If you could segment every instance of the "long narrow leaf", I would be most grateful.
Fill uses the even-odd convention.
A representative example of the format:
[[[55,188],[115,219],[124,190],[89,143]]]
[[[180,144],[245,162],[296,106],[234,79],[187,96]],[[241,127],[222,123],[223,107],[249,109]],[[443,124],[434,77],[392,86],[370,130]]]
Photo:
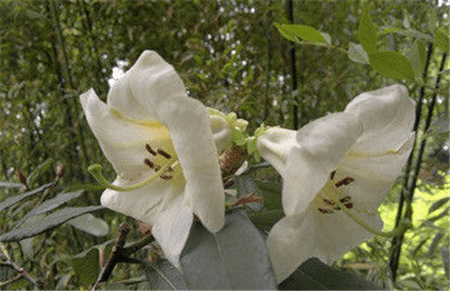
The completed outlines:
[[[32,225],[11,230],[11,231],[0,236],[0,241],[6,242],[15,241],[20,241],[20,240],[38,235],[48,230],[56,227],[60,225],[73,218],[77,217],[86,213],[92,212],[104,209],[104,206],[90,206],[88,207],[67,207],[57,211],[37,221]]]
[[[17,195],[10,197],[6,199],[0,203],[0,211],[2,211],[7,208],[27,198],[28,197],[38,193],[50,187],[54,183],[49,183],[42,186],[27,192]]]

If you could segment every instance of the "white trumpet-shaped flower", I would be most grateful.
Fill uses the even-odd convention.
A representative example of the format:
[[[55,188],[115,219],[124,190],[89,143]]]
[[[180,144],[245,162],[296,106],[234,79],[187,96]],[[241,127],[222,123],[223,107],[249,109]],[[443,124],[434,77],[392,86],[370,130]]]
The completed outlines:
[[[161,246],[167,258],[175,265],[179,266],[179,257],[186,241],[195,214],[207,229],[213,232],[220,230],[224,223],[224,194],[218,157],[218,152],[227,146],[232,138],[232,131],[226,120],[218,115],[210,117],[205,106],[198,101],[188,97],[183,83],[172,66],[167,63],[154,51],[145,51],[127,73],[111,87],[106,104],[101,102],[92,88],[80,96],[82,106],[89,124],[105,155],[116,171],[117,177],[101,195],[101,204],[111,209],[142,221],[152,226],[152,233]],[[90,168],[101,181],[100,166]]]
[[[316,257],[327,263],[332,262],[351,249],[376,234],[385,235],[379,231],[383,224],[376,210],[387,192],[399,174],[412,148],[414,136],[412,131],[415,102],[408,97],[407,89],[401,85],[395,85],[362,94],[352,100],[343,112],[328,115],[314,121],[297,131],[278,128],[269,128],[258,140],[258,149],[261,156],[271,163],[283,178],[282,204],[286,216],[274,225],[268,237],[268,247],[278,281],[283,281],[305,261],[311,257]]]

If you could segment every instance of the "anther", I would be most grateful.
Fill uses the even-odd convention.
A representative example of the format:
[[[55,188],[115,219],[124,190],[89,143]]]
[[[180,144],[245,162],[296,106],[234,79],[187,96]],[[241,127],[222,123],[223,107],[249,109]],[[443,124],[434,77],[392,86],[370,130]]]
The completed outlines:
[[[335,205],[335,203],[328,199],[325,199],[324,197],[323,201],[325,204],[330,205]]]
[[[173,176],[170,176],[162,175],[159,177],[163,180],[169,180],[173,178]]]
[[[354,179],[350,177],[347,177],[337,182],[335,185],[337,188],[343,185],[348,185],[354,181]]]
[[[172,156],[163,150],[162,149],[158,149],[157,152],[157,153],[161,155],[165,158],[167,159],[171,159],[172,157]]]
[[[158,172],[161,168],[160,166],[156,165],[154,169],[156,171],[154,172]]]
[[[336,171],[332,171],[330,174],[330,180],[333,180],[336,173]]]
[[[344,204],[346,208],[351,209],[353,206],[353,204],[351,203],[346,203]]]
[[[144,164],[145,164],[151,168],[154,169],[155,167],[154,163],[150,160],[146,158],[145,160],[144,158]]]
[[[154,156],[158,155],[156,154],[158,153],[154,151],[149,144],[146,144],[145,147],[148,152]]]
[[[348,196],[346,196],[342,198],[338,201],[342,202],[340,203],[344,203],[350,200],[352,198]]]
[[[318,208],[319,211],[324,214],[329,214],[333,213],[333,211],[328,209]]]

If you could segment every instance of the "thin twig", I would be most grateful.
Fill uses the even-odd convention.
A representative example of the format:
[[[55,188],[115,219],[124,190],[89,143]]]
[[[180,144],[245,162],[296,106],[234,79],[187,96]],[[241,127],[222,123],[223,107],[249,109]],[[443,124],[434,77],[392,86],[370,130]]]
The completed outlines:
[[[39,280],[37,280],[32,277],[26,272],[24,268],[21,267],[11,260],[5,256],[2,255],[0,258],[1,259],[0,264],[11,268],[16,271],[19,275],[21,277],[22,277],[28,281],[33,285],[34,285],[36,289],[42,290],[46,288],[45,287],[43,281]],[[14,280],[16,279],[15,277]]]
[[[92,291],[96,289],[99,283],[107,281],[116,265],[121,262],[128,263],[142,264],[143,262],[141,260],[134,258],[130,258],[129,256],[155,240],[152,234],[150,234],[133,243],[126,247],[125,246],[126,241],[129,233],[130,233],[130,228],[128,224],[124,223],[119,228],[119,235],[106,265],[102,266],[99,276],[92,289]]]

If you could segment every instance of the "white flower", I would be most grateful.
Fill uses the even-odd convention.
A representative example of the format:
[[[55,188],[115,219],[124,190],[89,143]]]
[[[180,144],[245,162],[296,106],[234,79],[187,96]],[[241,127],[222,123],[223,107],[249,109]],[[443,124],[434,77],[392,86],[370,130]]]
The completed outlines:
[[[167,63],[154,51],[145,51],[130,70],[111,87],[106,104],[99,100],[93,89],[80,96],[81,101],[87,120],[103,151],[117,173],[117,177],[113,185],[130,189],[106,189],[101,196],[101,204],[116,211],[133,217],[153,226],[152,232],[168,258],[174,265],[179,266],[179,256],[185,244],[195,214],[207,229],[213,232],[220,230],[224,223],[224,193],[217,152],[227,146],[232,138],[231,128],[225,120],[219,116],[209,116],[206,107],[198,101],[187,97],[184,85],[172,66]],[[149,182],[148,177],[154,177]]]
[[[271,163],[281,175],[284,181],[282,197],[283,208],[286,215],[271,230],[268,239],[268,246],[277,279],[280,283],[310,257],[316,257],[327,263],[331,263],[357,245],[374,235],[355,222],[357,220],[377,230],[382,229],[382,222],[377,212],[379,205],[400,172],[412,148],[414,135],[411,131],[414,120],[414,101],[408,97],[407,89],[401,85],[394,85],[382,89],[361,94],[349,103],[344,112],[328,115],[310,123],[296,132],[291,130],[276,128],[268,129],[258,140],[258,148],[260,155]]]

